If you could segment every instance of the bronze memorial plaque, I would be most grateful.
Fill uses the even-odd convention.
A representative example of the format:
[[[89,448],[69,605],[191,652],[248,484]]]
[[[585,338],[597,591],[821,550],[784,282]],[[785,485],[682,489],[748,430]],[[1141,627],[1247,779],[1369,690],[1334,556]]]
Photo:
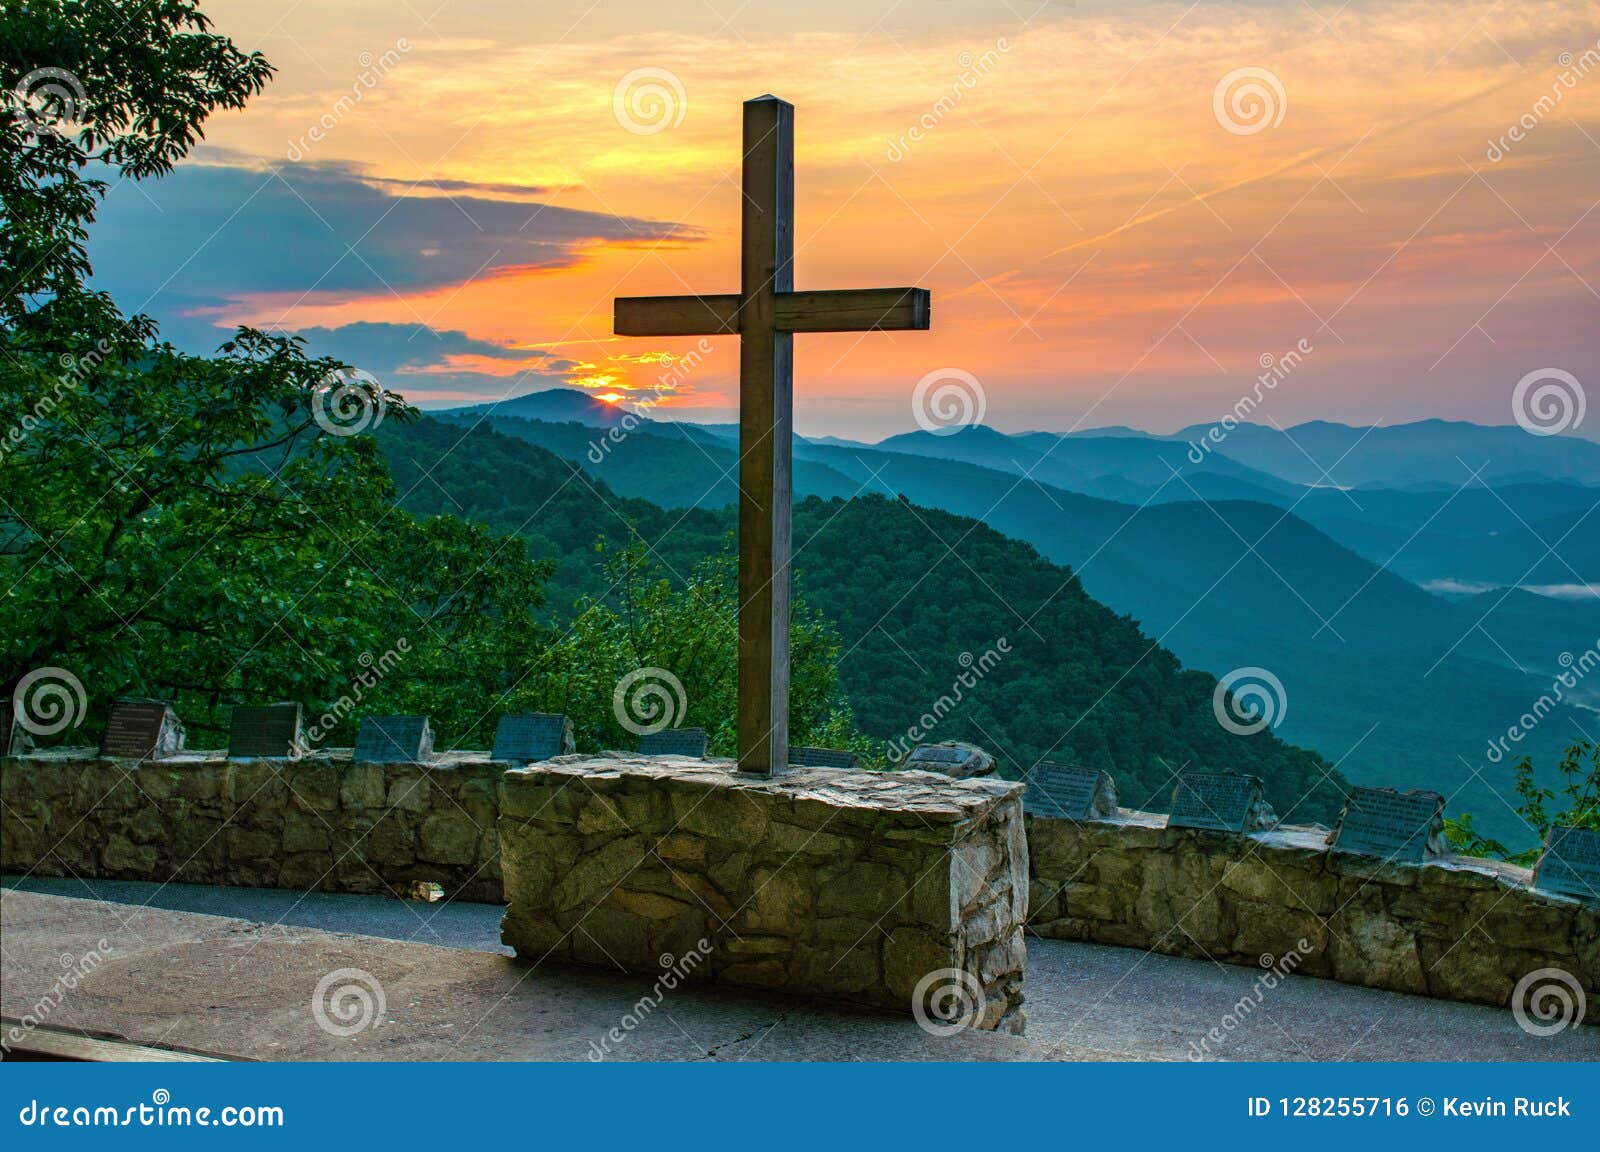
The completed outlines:
[[[544,761],[575,750],[571,721],[565,715],[540,713],[504,714],[498,723],[490,759],[497,762],[523,763]]]
[[[356,762],[385,763],[425,763],[432,757],[433,735],[427,717],[419,715],[366,716],[360,722],[353,758]]]
[[[114,703],[108,716],[99,749],[100,756],[143,760],[160,758],[182,749],[182,730],[170,703],[162,701],[123,699]]]
[[[1254,776],[1231,773],[1185,773],[1180,776],[1174,792],[1168,827],[1182,827],[1241,833],[1253,830],[1254,817],[1262,798],[1262,782]]]
[[[242,706],[234,708],[230,718],[230,733],[228,756],[233,759],[252,758],[288,758],[298,755],[304,743],[301,727],[303,707],[295,701],[262,706]]]
[[[708,740],[705,728],[666,728],[658,732],[645,734],[640,737],[638,750],[640,754],[650,756],[675,756],[704,759],[707,752]]]
[[[1027,774],[1024,801],[1025,810],[1035,815],[1081,821],[1108,817],[1115,814],[1117,803],[1115,788],[1110,776],[1105,771],[1044,761],[1039,763]]]
[[[858,765],[858,755],[851,750],[814,747],[798,747],[791,750],[790,760],[792,765],[798,767],[817,767],[839,769],[855,769]]]
[[[1350,791],[1332,842],[1333,851],[1417,864],[1447,854],[1443,839],[1443,819],[1444,797],[1436,792],[1418,790],[1402,792],[1393,789],[1358,787]]]
[[[918,745],[905,759],[902,766],[906,769],[915,769],[919,764],[954,765],[964,764],[970,757],[970,753],[964,748],[942,745]]]
[[[1574,827],[1557,825],[1552,827],[1548,835],[1545,848],[1535,868],[1534,887],[1539,890],[1571,896],[1588,903],[1600,905],[1600,832]]]
[[[11,689],[7,689],[0,701],[0,756],[8,756],[20,752],[20,748],[14,751],[13,742],[22,743],[17,738],[22,731],[15,718],[15,705]]]

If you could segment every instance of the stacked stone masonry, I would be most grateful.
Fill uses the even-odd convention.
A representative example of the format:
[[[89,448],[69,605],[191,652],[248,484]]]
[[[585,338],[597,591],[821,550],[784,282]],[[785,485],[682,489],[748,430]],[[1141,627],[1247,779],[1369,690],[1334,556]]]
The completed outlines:
[[[450,757],[428,765],[353,763],[347,753],[286,760],[228,760],[219,754],[192,753],[149,763],[98,759],[79,753],[48,753],[4,760],[0,773],[0,866],[10,873],[405,895],[414,882],[438,883],[449,897],[495,903],[502,897],[496,823],[498,781],[505,765]]]
[[[952,992],[979,1027],[1020,1032],[1028,865],[1019,785],[993,780],[956,780],[923,771],[888,774],[829,769],[795,769],[776,780],[739,776],[728,762],[613,757],[570,757],[506,773],[499,829],[508,904],[502,938],[527,959],[548,957],[657,974],[696,956],[687,978],[854,1001],[906,1013],[941,992]]]
[[[1011,784],[806,768],[774,784],[737,783],[724,764],[573,757],[513,773],[505,786],[506,865],[512,902],[505,937],[526,954],[607,963],[593,943],[598,938],[645,972],[711,933],[714,959],[698,978],[799,990],[812,978],[841,996],[906,1007],[909,979],[944,957],[983,985],[988,1015],[1019,1021],[1022,903],[1032,933],[1256,966],[1268,955],[1307,975],[1437,997],[1506,1005],[1519,978],[1542,967],[1570,972],[1600,1003],[1600,910],[1531,889],[1527,870],[1475,859],[1406,866],[1327,852],[1321,831],[1286,829],[1244,837],[1165,828],[1163,817],[1121,810],[1116,820],[1084,823],[1028,815],[1025,842]],[[414,881],[439,883],[451,898],[502,903],[501,765],[478,754],[447,754],[427,766],[354,763],[343,753],[297,761],[235,761],[198,752],[156,762],[102,761],[86,750],[62,750],[0,760],[0,866],[6,873],[405,894]],[[880,926],[876,906],[885,892],[910,895]],[[947,850],[960,865],[923,874]]]
[[[1038,936],[1123,946],[1250,966],[1284,963],[1296,973],[1409,993],[1506,1006],[1519,979],[1540,969],[1558,968],[1579,980],[1591,998],[1600,996],[1600,911],[1567,898],[1533,891],[1528,870],[1477,859],[1454,858],[1419,866],[1327,852],[1325,830],[1290,828],[1243,837],[1164,827],[1164,818],[1121,809],[1117,821],[1083,822],[1029,815],[1031,931]]]

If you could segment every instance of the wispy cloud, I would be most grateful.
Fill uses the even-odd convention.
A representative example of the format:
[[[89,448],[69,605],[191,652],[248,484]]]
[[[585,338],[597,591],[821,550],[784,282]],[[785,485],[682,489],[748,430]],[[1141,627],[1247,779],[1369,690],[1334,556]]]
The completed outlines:
[[[694,240],[699,234],[695,227],[509,198],[509,191],[532,197],[537,188],[437,178],[419,185],[375,176],[350,163],[325,162],[279,165],[233,162],[185,164],[163,180],[115,187],[103,210],[90,247],[97,280],[123,300],[159,315],[207,310],[224,319],[258,309],[262,300],[329,303],[431,292],[481,277],[569,269],[584,261],[590,251],[605,244]]]
[[[281,68],[271,88],[242,115],[219,121],[220,166],[180,173],[141,192],[118,189],[94,247],[98,267],[131,307],[153,290],[165,315],[338,330],[362,321],[460,332],[499,346],[555,349],[618,389],[649,386],[652,366],[613,357],[682,346],[614,339],[610,303],[615,295],[730,291],[738,286],[739,101],[770,89],[797,104],[797,283],[812,289],[917,282],[935,293],[932,332],[804,339],[800,416],[805,431],[857,436],[903,429],[910,391],[928,370],[957,364],[984,380],[991,423],[1011,429],[1131,422],[1166,429],[1214,420],[1256,373],[1259,355],[1311,336],[1319,355],[1275,400],[1280,420],[1396,421],[1438,414],[1504,423],[1510,387],[1531,368],[1600,363],[1600,209],[1600,73],[1583,79],[1502,162],[1484,155],[1552,86],[1563,53],[1583,54],[1600,34],[1583,0],[1377,0],[1357,5],[1149,2],[1113,6],[998,6],[973,0],[892,9],[823,0],[799,14],[759,0],[732,16],[658,5],[624,23],[611,5],[526,6],[500,0],[419,20],[402,5],[370,7],[330,25],[320,12],[242,0],[228,18],[272,33],[260,44]],[[306,162],[269,174],[268,165],[349,87],[363,57],[405,37],[412,47]],[[1231,133],[1214,112],[1218,81],[1239,70],[1267,69],[1282,85],[1284,112],[1258,133]],[[620,81],[642,69],[671,74],[683,94],[663,130],[641,135],[619,122],[613,102]],[[394,370],[420,379],[467,372],[471,387],[502,387],[510,360],[479,350]],[[695,403],[734,402],[737,341],[721,340],[695,373]],[[896,163],[884,148],[975,71],[982,78]],[[962,70],[1004,37],[993,68]]]

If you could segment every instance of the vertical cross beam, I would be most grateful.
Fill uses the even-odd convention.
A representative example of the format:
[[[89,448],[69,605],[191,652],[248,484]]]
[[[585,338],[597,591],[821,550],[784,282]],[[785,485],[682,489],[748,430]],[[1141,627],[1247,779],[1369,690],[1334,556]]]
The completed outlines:
[[[792,470],[792,345],[794,332],[924,330],[929,328],[931,301],[928,291],[914,287],[796,292],[793,285],[793,106],[770,95],[745,102],[743,126],[741,294],[616,298],[612,328],[617,335],[664,336],[739,334],[741,341],[740,382],[738,701],[737,754],[739,770],[768,776],[788,766],[788,741]]]
[[[776,328],[777,295],[793,292],[793,105],[766,95],[743,104],[743,152],[739,488],[738,769],[743,772],[770,774],[787,768],[792,478],[792,333]]]

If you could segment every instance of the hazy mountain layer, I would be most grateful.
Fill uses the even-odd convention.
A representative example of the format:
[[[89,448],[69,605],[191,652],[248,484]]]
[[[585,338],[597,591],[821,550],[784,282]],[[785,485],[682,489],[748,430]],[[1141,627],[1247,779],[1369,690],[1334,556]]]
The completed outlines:
[[[1189,666],[1220,674],[1242,666],[1267,666],[1284,682],[1291,703],[1281,733],[1335,758],[1353,779],[1435,788],[1452,797],[1452,810],[1473,810],[1498,835],[1515,841],[1527,834],[1493,790],[1509,781],[1508,765],[1489,761],[1487,748],[1549,688],[1562,652],[1578,653],[1596,642],[1583,615],[1509,596],[1476,605],[1432,594],[1377,566],[1280,507],[1251,502],[1189,502],[1134,506],[1083,496],[1002,471],[939,458],[797,441],[797,492],[892,494],[982,521],[1076,570],[1090,594],[1134,618]],[[660,426],[636,431],[595,464],[584,433],[537,426],[521,429],[627,495],[704,508],[723,491],[732,499],[733,446],[704,431]],[[1518,746],[1548,763],[1593,717],[1560,707]]]
[[[1009,774],[1019,775],[1043,756],[1102,766],[1115,772],[1127,803],[1163,810],[1170,798],[1174,772],[1185,766],[1231,767],[1263,777],[1274,805],[1293,819],[1329,821],[1337,811],[1341,776],[1328,762],[1267,732],[1243,738],[1223,730],[1212,711],[1213,677],[1181,668],[1176,657],[1142,633],[1134,622],[1090,598],[1068,570],[976,521],[868,492],[851,501],[809,499],[795,508],[796,585],[808,603],[835,622],[843,639],[842,682],[863,729],[882,739],[970,738],[996,751]],[[525,534],[535,554],[557,561],[558,604],[583,591],[600,593],[592,549],[597,536],[643,539],[667,573],[686,571],[697,558],[726,545],[735,523],[732,510],[667,509],[613,492],[607,482],[533,444],[491,430],[425,420],[411,427],[382,429],[383,444],[409,507],[418,512],[450,511]],[[907,732],[944,697],[960,694],[961,704],[926,732]]]

